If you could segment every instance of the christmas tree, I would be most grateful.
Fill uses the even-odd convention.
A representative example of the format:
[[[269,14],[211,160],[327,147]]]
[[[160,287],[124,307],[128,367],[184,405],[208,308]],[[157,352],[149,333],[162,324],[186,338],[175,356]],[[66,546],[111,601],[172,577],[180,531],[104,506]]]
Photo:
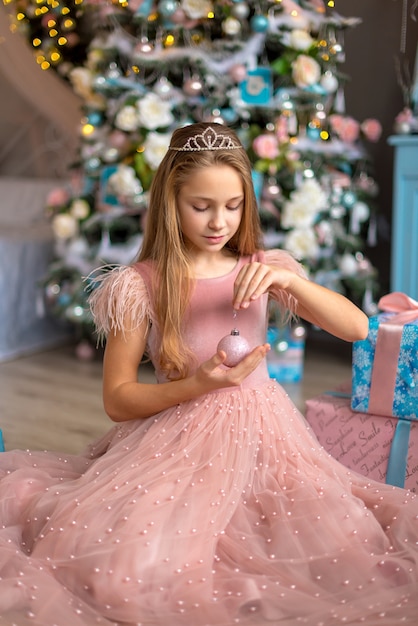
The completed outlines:
[[[46,201],[56,240],[56,259],[43,286],[46,305],[55,314],[77,326],[80,337],[91,337],[93,327],[86,301],[87,293],[83,277],[101,265],[132,262],[138,251],[147,208],[147,195],[152,177],[167,148],[173,128],[196,121],[215,121],[233,126],[250,155],[266,246],[286,248],[305,265],[311,279],[348,296],[370,314],[375,313],[375,299],[379,289],[377,272],[366,257],[366,247],[376,244],[376,199],[378,191],[364,141],[378,141],[381,129],[377,119],[358,121],[346,114],[344,100],[344,30],[355,26],[359,20],[339,15],[331,1],[313,0],[131,0],[125,1],[83,0],[10,0],[13,26],[23,31],[34,47],[38,63],[44,69],[52,68],[72,84],[85,103],[80,125],[80,152],[66,187],[54,190]]]

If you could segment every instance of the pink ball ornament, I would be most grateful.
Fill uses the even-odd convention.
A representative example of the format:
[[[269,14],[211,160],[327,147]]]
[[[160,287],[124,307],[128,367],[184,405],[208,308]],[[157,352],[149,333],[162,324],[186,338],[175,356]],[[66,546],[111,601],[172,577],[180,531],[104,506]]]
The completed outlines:
[[[236,83],[241,83],[246,78],[247,72],[246,66],[242,64],[235,64],[230,68],[229,73],[230,76],[232,80]]]
[[[78,34],[74,32],[73,32],[66,34],[67,43],[66,45],[71,48],[72,47],[73,47],[80,43],[80,38]]]
[[[186,95],[191,96],[196,96],[200,95],[203,89],[203,84],[199,77],[193,77],[186,80],[183,85],[183,90]]]
[[[278,199],[281,197],[282,193],[281,187],[275,182],[271,181],[268,181],[267,185],[264,187],[262,195],[263,199]]]
[[[232,367],[238,364],[251,350],[249,345],[245,338],[241,337],[237,329],[232,329],[231,333],[220,340],[217,347],[217,351],[222,351],[227,354],[224,364],[229,367]]]
[[[126,133],[118,130],[113,130],[110,135],[108,139],[110,147],[118,149],[122,149],[126,147],[129,142]]]
[[[182,26],[187,29],[191,29],[196,27],[199,23],[199,19],[190,18],[182,8],[178,8],[173,14],[170,18],[171,22],[177,25]]]
[[[176,24],[180,25],[184,24],[187,20],[188,19],[184,10],[180,8],[177,8],[175,12],[171,15],[171,21],[175,23]]]
[[[152,53],[154,49],[154,47],[152,43],[145,37],[143,37],[139,43],[135,46],[134,51],[134,58],[136,53],[139,55],[147,55]]]
[[[82,361],[92,361],[95,356],[95,350],[89,342],[85,341],[81,341],[75,348],[75,352],[78,359]]]

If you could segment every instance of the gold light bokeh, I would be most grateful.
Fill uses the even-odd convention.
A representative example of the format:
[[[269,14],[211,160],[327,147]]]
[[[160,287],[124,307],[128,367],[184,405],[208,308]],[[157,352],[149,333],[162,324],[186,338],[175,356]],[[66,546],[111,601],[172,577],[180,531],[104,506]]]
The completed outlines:
[[[88,137],[94,132],[95,128],[92,124],[88,123],[87,123],[82,126],[81,131],[83,136]]]

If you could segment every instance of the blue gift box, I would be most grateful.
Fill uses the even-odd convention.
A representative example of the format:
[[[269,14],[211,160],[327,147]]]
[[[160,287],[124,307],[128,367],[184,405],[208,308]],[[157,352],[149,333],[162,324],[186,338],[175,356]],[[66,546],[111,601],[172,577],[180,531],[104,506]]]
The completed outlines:
[[[353,347],[352,372],[352,391],[351,406],[354,411],[407,419],[418,419],[418,319],[406,324],[393,324],[396,313],[382,313],[370,318],[368,336],[365,340],[354,342]],[[396,333],[398,333],[399,345],[396,349]]]

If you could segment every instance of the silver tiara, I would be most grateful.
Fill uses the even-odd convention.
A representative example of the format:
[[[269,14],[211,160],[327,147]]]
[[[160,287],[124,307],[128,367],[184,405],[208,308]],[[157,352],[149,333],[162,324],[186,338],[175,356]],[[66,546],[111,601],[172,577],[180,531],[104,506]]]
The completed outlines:
[[[242,148],[242,145],[238,143],[232,138],[223,134],[219,134],[211,127],[207,127],[201,134],[197,134],[189,138],[182,147],[169,146],[169,150],[182,151],[195,151],[218,150],[229,150]]]

